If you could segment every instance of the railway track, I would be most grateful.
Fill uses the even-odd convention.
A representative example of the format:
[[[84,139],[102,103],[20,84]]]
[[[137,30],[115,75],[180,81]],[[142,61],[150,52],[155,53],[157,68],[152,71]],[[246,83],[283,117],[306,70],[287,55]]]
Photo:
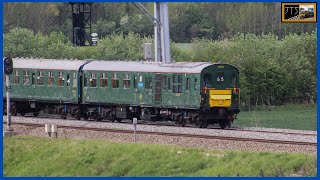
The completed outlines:
[[[232,141],[253,142],[265,143],[282,144],[298,145],[309,146],[317,146],[317,143],[311,142],[292,141],[276,140],[264,139],[248,138],[232,137],[222,136],[200,135],[191,134],[175,133],[160,132],[144,131],[137,131],[137,134],[148,135],[172,136],[177,137],[182,137],[197,138],[208,139],[225,140]],[[73,126],[67,126],[59,125],[58,128],[69,129],[81,130],[98,131],[127,134],[131,134],[134,132],[131,130],[124,130],[116,129],[104,128]],[[17,123],[15,122],[11,124],[14,125],[21,125],[31,127],[44,127],[44,124],[26,123]]]
[[[230,128],[222,129],[219,127],[214,127],[210,126],[212,127],[208,127],[208,129],[212,129],[222,131],[234,131],[243,132],[262,133],[275,134],[290,135],[309,136],[317,137],[317,134],[311,133],[307,133],[289,132],[273,131],[265,130],[261,130],[245,129],[241,127],[234,127]],[[140,120],[139,119],[138,124],[160,126],[176,127],[180,127],[173,123],[174,122],[169,123],[163,122],[165,123],[149,122],[145,122]],[[33,115],[29,116],[18,116],[16,117],[33,118],[45,118],[56,119],[62,121],[63,121],[60,116],[56,115],[50,115],[34,117]],[[96,121],[92,119],[86,120],[79,120],[72,118],[71,119],[69,118],[68,120],[82,121],[95,122],[101,122],[112,123],[111,121],[107,120],[100,121]],[[132,122],[132,120],[130,120],[126,119],[121,122],[115,122],[113,123],[126,124],[131,124]],[[198,129],[198,127],[196,127],[191,124],[188,124],[184,127]]]

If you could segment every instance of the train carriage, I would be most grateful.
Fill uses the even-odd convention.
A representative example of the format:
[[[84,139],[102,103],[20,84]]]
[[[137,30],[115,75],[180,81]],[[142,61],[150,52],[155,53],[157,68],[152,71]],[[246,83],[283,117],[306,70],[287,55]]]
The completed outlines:
[[[171,120],[183,126],[188,122],[196,124],[200,127],[205,127],[209,124],[219,123],[223,129],[235,119],[235,115],[239,112],[239,73],[238,69],[231,65],[225,64],[214,64],[202,62],[188,62],[166,63],[147,62],[119,61],[93,61],[83,66],[83,94],[82,103],[87,106],[88,115],[98,119],[107,118],[120,121],[124,118],[131,118],[136,117],[146,120]]]
[[[86,62],[84,61],[61,60],[45,59],[35,59],[13,58],[13,65],[14,71],[10,77],[11,85],[11,98],[12,104],[11,110],[13,114],[20,113],[23,115],[26,113],[31,112],[36,116],[38,115],[39,111],[44,109],[50,111],[59,111],[64,110],[64,105],[69,104],[78,104],[77,83],[77,74],[80,66]],[[6,95],[4,90],[3,94],[4,100]],[[4,79],[4,87],[6,82]]]

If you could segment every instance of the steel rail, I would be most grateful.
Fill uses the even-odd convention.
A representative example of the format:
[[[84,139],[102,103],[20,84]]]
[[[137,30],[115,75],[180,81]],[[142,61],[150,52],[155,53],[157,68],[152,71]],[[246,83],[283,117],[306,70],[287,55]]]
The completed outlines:
[[[196,138],[209,139],[224,140],[233,141],[254,142],[264,143],[283,144],[297,145],[310,146],[317,146],[317,143],[310,142],[292,141],[274,140],[266,139],[246,138],[222,136],[199,135],[191,134],[171,133],[160,132],[144,131],[137,131],[137,134],[150,135],[159,135],[163,136],[180,137]],[[132,134],[134,130],[122,130],[118,129],[102,128],[87,127],[79,126],[59,126],[58,124],[58,128],[69,129],[82,130],[86,130],[93,131],[118,133],[127,134]],[[19,123],[13,122],[12,125],[20,125],[32,127],[44,127],[44,124],[26,123]]]

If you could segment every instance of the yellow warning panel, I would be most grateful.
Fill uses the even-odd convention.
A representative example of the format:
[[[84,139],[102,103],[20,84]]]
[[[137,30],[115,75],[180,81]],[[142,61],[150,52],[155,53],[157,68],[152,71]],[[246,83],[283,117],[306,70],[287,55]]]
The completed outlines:
[[[209,98],[210,97],[209,101],[210,107],[230,107],[231,105],[231,95],[232,91],[230,90],[210,90],[209,92],[210,94]]]

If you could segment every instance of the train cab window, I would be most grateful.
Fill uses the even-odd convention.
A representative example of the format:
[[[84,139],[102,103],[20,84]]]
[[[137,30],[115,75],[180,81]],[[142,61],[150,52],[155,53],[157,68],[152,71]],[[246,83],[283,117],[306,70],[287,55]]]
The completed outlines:
[[[43,85],[43,80],[44,72],[42,71],[38,71],[37,76],[38,74],[37,81],[38,86],[39,85]]]
[[[194,91],[197,91],[198,90],[197,85],[197,78],[195,78],[194,81]]]
[[[186,91],[190,91],[190,78],[186,78]]]
[[[107,87],[108,83],[108,78],[107,73],[101,73],[100,76],[100,87]]]
[[[123,81],[124,89],[126,89],[130,88],[130,81],[129,74],[123,74]]]
[[[118,75],[115,73],[113,73],[112,76],[112,88],[119,88],[119,82]]]
[[[15,84],[15,85],[19,84],[20,76],[19,75],[19,71],[18,70],[14,70],[14,80],[13,84]]]
[[[96,74],[94,73],[90,73],[90,87],[96,87],[97,79]]]
[[[29,71],[23,71],[23,84],[25,85],[29,85],[30,84],[29,79]]]
[[[53,86],[54,84],[54,79],[53,72],[48,72],[48,86]]]
[[[64,82],[63,73],[62,72],[58,72],[58,82],[57,82],[59,87],[63,87],[64,86]]]
[[[213,85],[211,75],[209,74],[205,74],[204,77],[204,86],[209,86]]]

